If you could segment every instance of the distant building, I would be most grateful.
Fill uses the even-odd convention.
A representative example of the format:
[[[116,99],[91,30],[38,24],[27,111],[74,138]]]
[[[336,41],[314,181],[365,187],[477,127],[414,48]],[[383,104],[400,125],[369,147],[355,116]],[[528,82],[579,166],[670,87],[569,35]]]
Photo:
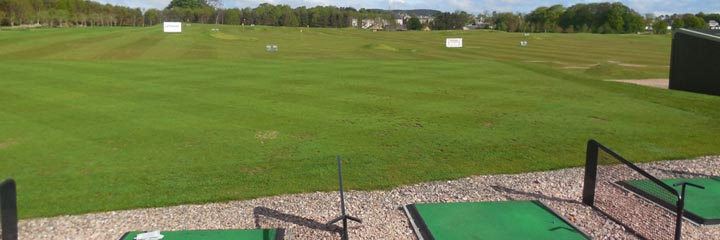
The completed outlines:
[[[389,25],[389,23],[387,20],[380,18],[377,18],[373,19],[363,19],[361,20],[362,28],[365,29],[369,29],[376,25],[378,25],[381,27],[383,27]]]
[[[717,21],[713,20],[710,20],[708,24],[709,24],[710,28],[711,29],[716,30],[720,30],[720,25]]]
[[[470,24],[472,25],[467,25],[462,28],[464,30],[472,30],[479,29],[480,27],[480,25],[476,24]]]
[[[380,31],[384,30],[384,28],[378,24],[375,24],[370,27],[368,28],[374,32],[376,31]]]
[[[418,16],[417,18],[419,19],[421,24],[428,25],[434,21],[434,18],[430,16]]]

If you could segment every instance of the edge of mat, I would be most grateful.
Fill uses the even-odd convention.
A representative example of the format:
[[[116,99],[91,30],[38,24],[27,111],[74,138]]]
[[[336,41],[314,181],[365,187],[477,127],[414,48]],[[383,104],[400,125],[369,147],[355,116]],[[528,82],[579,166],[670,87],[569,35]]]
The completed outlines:
[[[403,208],[415,233],[419,240],[435,240],[424,221],[419,214],[414,204],[403,205]]]
[[[554,215],[573,228],[581,235],[587,239],[593,239],[589,236],[584,232],[577,226],[570,221],[542,202],[538,200],[531,200],[531,201],[547,211]]]

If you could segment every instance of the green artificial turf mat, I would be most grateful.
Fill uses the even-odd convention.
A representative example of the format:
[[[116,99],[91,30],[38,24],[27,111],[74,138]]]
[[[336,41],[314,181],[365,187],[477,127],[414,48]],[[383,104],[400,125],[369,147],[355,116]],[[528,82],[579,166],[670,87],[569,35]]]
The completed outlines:
[[[424,227],[426,232],[424,238],[428,239],[588,239],[585,235],[572,226],[541,203],[536,201],[511,201],[509,202],[479,202],[432,204],[418,204],[410,205],[408,210],[413,219],[422,232]]]
[[[685,216],[694,221],[701,224],[720,224],[720,197],[720,177],[715,177],[711,178],[669,179],[660,180],[671,186],[676,183],[681,182],[687,182],[699,185],[705,187],[705,189],[700,189],[690,186],[686,187],[685,204]],[[653,192],[648,190],[651,185],[646,183],[650,180],[637,180],[633,181],[625,181],[623,182],[626,187],[642,196],[654,201],[663,206],[670,209],[674,212],[675,206],[675,202],[669,202],[657,197]],[[681,190],[681,186],[676,187],[679,193]]]

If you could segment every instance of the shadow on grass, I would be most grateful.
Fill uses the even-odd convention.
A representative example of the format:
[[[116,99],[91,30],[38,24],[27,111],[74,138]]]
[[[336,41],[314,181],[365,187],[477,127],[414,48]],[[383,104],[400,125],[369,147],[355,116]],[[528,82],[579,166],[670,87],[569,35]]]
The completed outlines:
[[[260,223],[261,217],[266,217],[273,218],[278,220],[313,229],[331,232],[342,233],[342,228],[338,226],[332,224],[326,223],[322,223],[315,220],[303,217],[285,213],[272,209],[264,207],[255,207],[253,210],[253,215],[255,222],[255,227],[259,229],[261,228]]]
[[[578,204],[582,204],[580,201],[560,198],[547,196],[542,194],[536,193],[525,192],[505,187],[501,186],[493,185],[495,186],[489,186],[496,191],[505,193],[510,194],[518,195],[522,195],[537,199],[541,199],[545,200],[561,202],[567,203]]]

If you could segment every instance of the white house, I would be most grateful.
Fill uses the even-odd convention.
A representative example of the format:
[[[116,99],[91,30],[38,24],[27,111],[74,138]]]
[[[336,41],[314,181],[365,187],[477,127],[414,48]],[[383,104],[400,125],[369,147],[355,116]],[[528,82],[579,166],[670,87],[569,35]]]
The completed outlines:
[[[720,25],[717,21],[713,20],[710,20],[708,24],[709,24],[710,28],[711,29],[716,30],[720,30]]]

